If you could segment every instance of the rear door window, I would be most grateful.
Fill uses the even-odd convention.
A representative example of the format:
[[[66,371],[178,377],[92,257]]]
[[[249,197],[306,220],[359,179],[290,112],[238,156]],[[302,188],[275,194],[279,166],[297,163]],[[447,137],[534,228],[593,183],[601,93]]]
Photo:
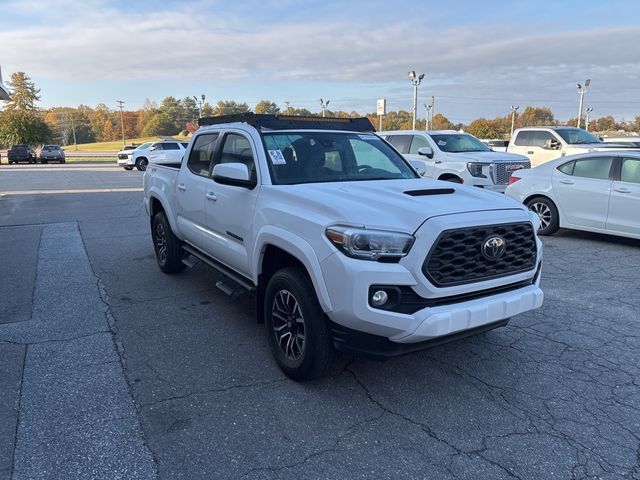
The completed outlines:
[[[164,150],[179,150],[180,148],[178,144],[176,143],[165,143],[163,144]]]
[[[197,137],[188,158],[187,165],[190,171],[197,175],[205,177],[209,175],[210,166],[219,134],[217,133],[209,133],[200,135]]]
[[[531,145],[531,140],[533,133],[532,131],[519,131],[515,139],[514,144],[518,146],[527,146]]]
[[[573,172],[573,176],[586,178],[606,180],[610,178],[610,172],[613,161],[613,157],[592,157],[576,160]]]
[[[400,153],[405,154],[409,152],[410,146],[412,139],[413,135],[389,135],[388,140]]]

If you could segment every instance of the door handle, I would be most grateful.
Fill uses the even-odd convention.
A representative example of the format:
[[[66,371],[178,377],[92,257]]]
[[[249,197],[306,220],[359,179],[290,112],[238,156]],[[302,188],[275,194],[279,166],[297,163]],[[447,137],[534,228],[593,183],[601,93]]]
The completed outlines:
[[[183,184],[178,184],[177,187],[177,189],[182,191],[186,191],[186,186]]]
[[[631,190],[627,188],[623,187],[618,187],[620,188],[614,188],[614,191],[621,193],[626,193],[624,194],[631,193]]]
[[[443,163],[442,160],[437,160],[436,159],[435,164],[439,164]]]
[[[573,181],[565,179],[561,180],[559,180],[560,183],[568,185],[573,185],[574,183]]]
[[[534,151],[527,151],[527,154],[534,154]]]
[[[207,200],[214,201],[218,200],[217,199],[217,196],[212,192],[207,192],[205,196],[206,196]]]

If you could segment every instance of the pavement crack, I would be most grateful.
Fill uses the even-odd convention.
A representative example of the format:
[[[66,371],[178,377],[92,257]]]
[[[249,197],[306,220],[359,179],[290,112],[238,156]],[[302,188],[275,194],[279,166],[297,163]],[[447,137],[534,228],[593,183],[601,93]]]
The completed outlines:
[[[22,401],[23,397],[25,370],[26,372],[27,355],[29,347],[30,346],[26,345],[24,351],[21,377],[20,382],[20,394],[18,399],[17,412],[16,427],[15,425],[14,439],[12,457],[11,470],[9,478],[13,478],[16,462],[16,453],[18,444],[18,440],[19,430],[22,414]]]

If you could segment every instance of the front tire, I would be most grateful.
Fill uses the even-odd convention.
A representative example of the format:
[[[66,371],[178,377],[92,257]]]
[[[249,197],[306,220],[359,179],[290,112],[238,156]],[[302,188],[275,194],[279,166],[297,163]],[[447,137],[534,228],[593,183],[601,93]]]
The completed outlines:
[[[559,228],[559,214],[556,206],[552,201],[544,197],[535,197],[527,202],[526,205],[530,210],[537,214],[540,219],[541,225],[538,234],[544,236],[551,235],[557,232]]]
[[[139,158],[136,162],[136,168],[140,171],[145,171],[147,167],[148,163],[148,160],[145,158]]]
[[[180,241],[172,231],[166,215],[164,211],[160,211],[153,216],[152,227],[152,237],[157,261],[158,265],[162,272],[169,274],[177,273],[183,270],[185,266],[182,262],[184,253]]]
[[[273,355],[281,370],[292,379],[303,381],[324,376],[330,371],[337,357],[337,353],[333,347],[329,324],[320,306],[310,280],[297,268],[288,267],[277,272],[271,277],[265,291],[264,316],[269,344]]]

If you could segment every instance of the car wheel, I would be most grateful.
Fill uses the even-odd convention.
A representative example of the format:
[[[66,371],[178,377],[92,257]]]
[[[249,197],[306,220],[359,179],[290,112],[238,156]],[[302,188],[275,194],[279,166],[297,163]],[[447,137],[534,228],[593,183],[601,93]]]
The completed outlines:
[[[66,162],[66,160],[65,159],[61,159],[60,162],[60,164],[65,164]]]
[[[264,315],[268,339],[273,354],[281,370],[288,376],[296,380],[308,380],[326,375],[335,363],[338,354],[333,347],[329,324],[319,304],[311,282],[298,268],[286,268],[277,272],[271,277],[265,292]]]
[[[140,171],[145,171],[147,167],[148,163],[148,160],[145,158],[139,158],[136,162],[136,168]]]
[[[559,216],[557,208],[552,201],[544,197],[535,197],[527,202],[527,207],[532,211],[538,215],[541,224],[538,233],[540,235],[551,235],[559,230]]]
[[[152,235],[157,262],[160,268],[164,273],[171,274],[182,271],[186,266],[182,263],[184,252],[180,241],[173,233],[167,218],[165,212],[161,211],[154,216],[152,224]]]
[[[134,168],[131,166],[124,166],[123,168],[128,171],[130,171]]]

